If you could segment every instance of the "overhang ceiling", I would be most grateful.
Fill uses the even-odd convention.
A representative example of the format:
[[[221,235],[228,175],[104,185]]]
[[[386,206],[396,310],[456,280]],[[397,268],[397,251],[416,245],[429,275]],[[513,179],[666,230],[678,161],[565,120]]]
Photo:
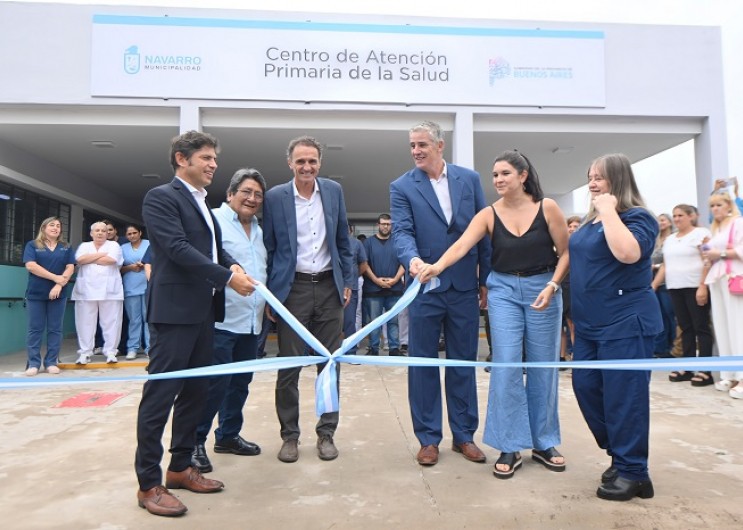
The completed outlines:
[[[338,110],[311,110],[206,108],[201,111],[202,129],[218,137],[221,144],[218,172],[209,191],[212,204],[217,205],[234,170],[247,165],[261,170],[270,187],[290,179],[285,152],[289,140],[304,133],[314,136],[327,146],[320,174],[336,179],[343,185],[349,218],[355,221],[375,219],[377,214],[389,210],[388,184],[412,166],[406,130],[422,119],[438,120],[447,132],[446,160],[452,161],[454,116],[450,113]],[[12,107],[0,108],[0,141],[62,170],[59,175],[11,169],[86,200],[86,207],[96,203],[101,213],[116,212],[134,220],[140,219],[141,200],[147,190],[173,178],[168,155],[170,139],[179,133],[179,107]],[[515,148],[528,155],[538,171],[546,194],[557,198],[584,184],[587,165],[597,156],[609,152],[623,152],[636,162],[689,140],[701,132],[702,118],[681,118],[623,117],[495,114],[489,113],[474,113],[474,168],[480,173],[488,201],[496,198],[490,177],[494,157],[503,150]],[[114,147],[94,147],[93,141],[110,141]]]

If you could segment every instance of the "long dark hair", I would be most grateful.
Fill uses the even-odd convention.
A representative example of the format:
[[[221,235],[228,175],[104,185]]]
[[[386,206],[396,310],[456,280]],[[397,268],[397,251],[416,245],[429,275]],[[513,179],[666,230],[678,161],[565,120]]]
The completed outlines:
[[[545,197],[540,184],[538,175],[536,170],[527,157],[522,153],[516,150],[510,150],[504,152],[494,159],[494,164],[500,161],[505,161],[515,168],[520,175],[525,170],[527,173],[527,177],[523,184],[525,193],[531,196],[534,202],[540,201]]]

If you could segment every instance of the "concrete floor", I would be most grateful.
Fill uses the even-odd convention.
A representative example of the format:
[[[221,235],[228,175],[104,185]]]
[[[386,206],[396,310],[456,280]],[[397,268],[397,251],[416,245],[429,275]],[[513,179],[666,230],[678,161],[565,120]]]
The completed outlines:
[[[180,490],[175,493],[190,509],[182,519],[158,518],[137,507],[135,496],[137,486],[133,469],[136,415],[142,384],[137,382],[94,384],[95,377],[113,372],[99,364],[84,370],[65,370],[55,378],[90,377],[91,384],[1,391],[0,398],[0,504],[3,529],[100,529],[157,528],[358,529],[563,528],[724,529],[743,528],[743,401],[736,401],[710,387],[693,388],[687,383],[669,383],[664,372],[654,374],[652,385],[651,471],[656,498],[622,503],[602,501],[595,496],[599,477],[609,461],[597,448],[581,416],[571,389],[569,372],[560,372],[560,403],[563,443],[560,448],[569,465],[565,473],[552,473],[523,454],[525,463],[512,480],[496,480],[491,470],[499,451],[481,444],[488,457],[488,464],[472,464],[450,450],[451,434],[445,431],[439,465],[425,469],[414,461],[419,446],[412,431],[407,399],[406,369],[345,365],[342,377],[341,423],[335,439],[341,455],[336,461],[323,462],[316,458],[314,428],[314,368],[304,370],[301,379],[303,433],[298,463],[285,465],[275,458],[281,444],[273,403],[275,374],[257,373],[245,411],[244,437],[261,445],[264,453],[255,457],[213,454],[209,437],[207,448],[216,470],[209,476],[225,481],[227,489],[215,495],[199,495]],[[119,399],[104,407],[59,408],[59,403],[85,392],[122,394]],[[0,378],[24,377],[25,352],[0,357]],[[480,444],[487,395],[488,375],[478,369],[481,427],[475,439]],[[120,362],[114,375],[142,374],[142,361],[132,363]],[[62,361],[74,362],[75,343],[66,340]],[[488,347],[481,339],[481,359]]]

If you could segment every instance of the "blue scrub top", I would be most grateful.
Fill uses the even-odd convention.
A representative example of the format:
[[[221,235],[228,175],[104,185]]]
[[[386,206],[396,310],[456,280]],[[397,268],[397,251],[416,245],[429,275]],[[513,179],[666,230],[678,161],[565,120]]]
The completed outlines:
[[[122,274],[122,279],[125,297],[132,296],[144,295],[147,288],[147,280],[144,270],[136,272],[132,271]],[[129,241],[121,246],[123,258],[123,265],[130,265],[139,261],[145,263],[144,259],[148,253],[150,245],[148,240],[142,239],[139,248],[135,250]]]
[[[571,291],[571,307],[576,333],[589,340],[610,340],[642,336],[654,336],[663,330],[659,303],[650,285],[652,280],[651,257],[659,230],[655,217],[648,211],[642,208],[633,208],[618,215],[639,243],[641,251],[641,258],[634,264],[623,264],[614,257],[607,244],[602,222],[584,225],[569,238]]]
[[[24,264],[31,262],[36,262],[37,264],[53,274],[61,275],[68,264],[75,264],[75,258],[74,251],[70,246],[65,247],[58,243],[54,250],[52,250],[45,246],[40,249],[36,247],[35,241],[29,241],[24,248],[23,259]],[[25,296],[29,300],[48,300],[50,291],[56,284],[52,281],[29,273],[29,279]],[[69,284],[62,289],[60,294],[60,298],[66,298],[69,294]]]

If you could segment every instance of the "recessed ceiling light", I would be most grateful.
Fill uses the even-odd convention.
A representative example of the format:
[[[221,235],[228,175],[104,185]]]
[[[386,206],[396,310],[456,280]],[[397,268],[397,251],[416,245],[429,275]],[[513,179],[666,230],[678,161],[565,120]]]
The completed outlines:
[[[568,147],[557,147],[553,149],[552,148],[552,153],[555,154],[566,154],[571,153],[574,149],[574,147],[570,146]]]
[[[160,180],[161,178],[162,177],[158,174],[152,173],[146,173],[141,175],[143,179]]]
[[[91,143],[94,147],[101,148],[114,148],[115,146],[114,142],[110,141],[91,141]]]

